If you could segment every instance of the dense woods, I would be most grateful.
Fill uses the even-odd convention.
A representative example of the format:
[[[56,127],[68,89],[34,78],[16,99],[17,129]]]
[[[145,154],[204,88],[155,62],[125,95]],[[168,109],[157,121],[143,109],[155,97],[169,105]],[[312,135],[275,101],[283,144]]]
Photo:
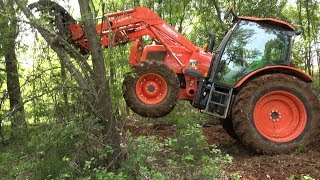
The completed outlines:
[[[208,145],[201,131],[202,124],[219,120],[199,113],[186,102],[181,102],[170,115],[155,120],[136,116],[126,105],[122,96],[122,84],[124,76],[130,69],[128,62],[130,45],[116,47],[102,48],[96,32],[95,23],[102,23],[94,19],[103,14],[143,6],[147,7],[158,13],[162,18],[195,44],[201,47],[208,43],[208,32],[215,33],[217,47],[230,27],[231,21],[224,19],[224,14],[230,6],[234,5],[236,13],[242,16],[269,17],[281,19],[291,23],[302,34],[294,38],[293,57],[296,67],[313,76],[313,87],[320,93],[320,0],[246,0],[231,0],[227,1],[217,0],[125,0],[91,1],[81,0],[77,1],[59,0],[58,3],[76,14],[80,14],[78,21],[82,21],[91,47],[91,55],[84,55],[62,38],[64,34],[59,34],[53,26],[51,17],[29,9],[27,5],[33,2],[17,0],[0,0],[0,161],[0,179],[64,179],[80,177],[87,179],[166,179],[170,178],[212,179],[221,177],[224,168],[232,163],[232,157],[224,154],[218,149]],[[140,125],[161,122],[179,127],[174,137],[161,141],[154,137],[133,137],[125,126],[133,122]],[[237,179],[237,174],[232,173],[224,176]],[[74,9],[73,3],[81,4],[79,9]]]

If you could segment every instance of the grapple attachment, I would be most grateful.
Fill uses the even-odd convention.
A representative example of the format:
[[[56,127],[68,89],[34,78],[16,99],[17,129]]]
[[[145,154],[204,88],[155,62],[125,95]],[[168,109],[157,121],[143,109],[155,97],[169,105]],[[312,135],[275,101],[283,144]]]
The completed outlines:
[[[40,0],[37,2],[33,3],[28,6],[30,9],[34,9],[42,14],[44,14],[48,16],[51,24],[53,24],[53,27],[57,33],[59,35],[68,42],[74,46],[79,49],[80,52],[84,55],[88,54],[88,50],[79,45],[76,41],[72,40],[72,35],[70,29],[70,24],[76,24],[76,20],[61,6],[57,3],[49,0]]]

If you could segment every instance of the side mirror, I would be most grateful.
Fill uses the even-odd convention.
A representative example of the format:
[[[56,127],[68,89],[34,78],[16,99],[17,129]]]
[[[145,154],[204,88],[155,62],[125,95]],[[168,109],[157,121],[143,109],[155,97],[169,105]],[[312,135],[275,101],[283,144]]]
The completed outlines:
[[[215,35],[213,33],[209,33],[209,44],[206,49],[205,52],[211,52],[212,54],[213,50],[215,43]]]
[[[297,30],[296,32],[295,30],[295,35],[299,36],[300,35],[304,32],[301,30]]]

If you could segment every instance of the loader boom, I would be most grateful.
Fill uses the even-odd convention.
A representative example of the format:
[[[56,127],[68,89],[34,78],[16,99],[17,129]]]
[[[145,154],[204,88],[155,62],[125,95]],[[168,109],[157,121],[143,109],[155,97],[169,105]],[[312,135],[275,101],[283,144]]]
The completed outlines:
[[[102,37],[101,43],[104,47],[121,45],[130,42],[135,41],[143,36],[148,35],[158,44],[162,44],[166,46],[174,45],[175,46],[181,46],[186,48],[191,51],[195,51],[196,46],[194,45],[188,40],[167,23],[151,10],[142,6],[137,8],[118,12],[104,15],[105,16],[100,17],[103,22],[97,25],[96,28],[98,35]],[[85,35],[82,29],[80,24],[75,24],[71,23],[69,24],[72,35],[72,39],[79,42],[83,40],[83,46],[89,50],[88,46],[86,42]]]

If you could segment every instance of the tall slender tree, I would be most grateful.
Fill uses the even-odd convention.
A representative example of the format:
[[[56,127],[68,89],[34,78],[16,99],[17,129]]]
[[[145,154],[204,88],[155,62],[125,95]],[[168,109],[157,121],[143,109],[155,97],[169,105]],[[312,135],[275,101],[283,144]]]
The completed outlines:
[[[81,14],[87,38],[89,43],[93,68],[88,65],[84,57],[80,54],[81,53],[61,37],[40,23],[21,0],[15,0],[18,6],[30,21],[31,26],[38,30],[38,31],[57,54],[62,63],[73,77],[78,84],[79,88],[83,90],[84,100],[88,105],[87,112],[96,116],[104,127],[104,143],[110,148],[112,148],[112,155],[107,156],[106,163],[111,167],[115,167],[118,163],[121,156],[120,141],[120,136],[116,128],[116,120],[112,110],[112,104],[110,99],[108,79],[106,77],[106,73],[100,40],[96,32],[93,16],[93,12],[90,7],[89,2],[85,0],[79,0]],[[76,58],[75,62],[71,61],[71,57]],[[76,61],[77,65],[74,65]]]
[[[27,132],[27,124],[25,120],[25,115],[20,86],[18,68],[18,63],[16,53],[15,51],[16,47],[16,40],[18,33],[18,25],[16,15],[16,10],[14,6],[14,1],[10,0],[6,1],[0,0],[0,10],[2,13],[0,29],[1,41],[0,40],[1,46],[1,50],[3,54],[5,59],[5,63],[7,80],[7,89],[9,97],[10,105],[10,117],[12,128],[12,134],[11,138],[16,139],[25,139]]]
[[[106,77],[106,69],[103,57],[102,48],[99,37],[98,37],[92,14],[91,9],[87,0],[77,0],[79,1],[81,16],[84,24],[84,28],[90,47],[93,67],[94,81],[94,86],[97,92],[96,97],[96,104],[95,108],[105,128],[106,142],[113,148],[114,154],[107,159],[108,163],[117,161],[114,161],[114,157],[118,157],[120,153],[120,138],[119,133],[117,133],[115,116],[114,116],[112,108],[112,104],[110,95],[110,91],[108,79]]]

